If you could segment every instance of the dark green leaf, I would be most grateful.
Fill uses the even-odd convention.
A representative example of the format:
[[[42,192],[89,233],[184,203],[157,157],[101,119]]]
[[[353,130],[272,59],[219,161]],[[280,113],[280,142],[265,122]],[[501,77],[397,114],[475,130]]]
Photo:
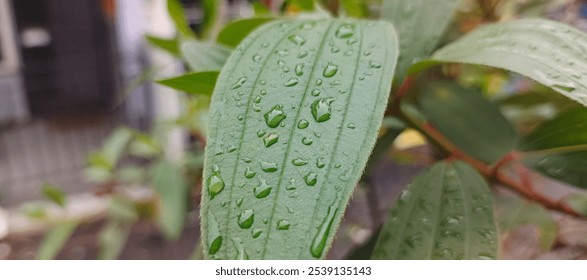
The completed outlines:
[[[381,14],[381,18],[392,22],[398,31],[400,44],[400,56],[397,70],[398,80],[401,81],[409,67],[418,59],[428,57],[438,44],[452,18],[459,0],[384,0]]]
[[[422,88],[419,100],[419,106],[421,111],[432,125],[441,132],[458,147],[468,154],[487,163],[492,163],[513,149],[517,140],[515,131],[513,127],[500,112],[498,107],[484,97],[479,91],[463,88],[455,84],[446,82],[429,82]]]
[[[49,183],[44,183],[42,189],[42,191],[43,195],[59,206],[64,207],[67,202],[66,194],[59,188],[56,186]]]
[[[548,176],[574,185],[583,188],[587,188],[587,109],[583,108],[575,108],[562,113],[554,119],[543,124],[523,139],[520,145],[521,149],[528,152],[524,161],[538,171]]]
[[[254,1],[252,4],[255,12],[255,16],[267,16],[272,14],[271,10],[261,2],[259,1]]]
[[[152,171],[152,184],[159,197],[159,212],[158,221],[168,239],[177,239],[182,233],[187,211],[188,193],[188,187],[185,181],[182,170],[177,165],[163,161],[156,164]]]
[[[385,22],[334,20],[280,21],[269,23],[251,34],[230,57],[223,70],[213,97],[210,114],[210,131],[207,142],[202,207],[204,250],[208,258],[297,259],[323,258],[327,252],[350,196],[365,166],[369,153],[374,145],[386,106],[397,55],[397,43],[392,26]]]
[[[443,162],[436,164],[430,169],[418,175],[408,187],[401,194],[395,205],[391,210],[388,219],[382,230],[373,254],[373,259],[492,259],[496,258],[498,247],[497,232],[494,220],[492,202],[489,187],[482,177],[470,166],[462,162],[449,163]]]
[[[211,72],[202,72],[190,73],[180,76],[157,81],[157,83],[182,91],[189,93],[193,93],[207,95],[211,95],[214,89],[219,73],[215,71]]]
[[[484,65],[509,70],[531,78],[580,103],[587,107],[587,75],[584,70],[587,66],[587,34],[570,26],[552,21],[540,19],[525,19],[512,22],[485,25],[466,35],[459,40],[442,48],[433,54],[431,60],[420,63],[412,68],[412,72],[440,63],[463,63]]]
[[[219,33],[217,38],[217,42],[226,46],[231,47],[236,47],[247,35],[260,26],[270,21],[274,20],[274,18],[268,17],[256,17],[254,18],[242,19],[234,21],[226,25]]]
[[[49,232],[45,235],[37,253],[37,259],[42,260],[47,260],[54,259],[62,248],[66,242],[71,236],[74,232],[78,225],[78,222],[68,221],[60,224],[56,226]]]
[[[496,212],[500,231],[505,232],[509,231],[523,225],[536,225],[540,231],[539,243],[540,247],[544,252],[550,250],[556,239],[558,231],[557,225],[548,212],[544,208],[537,204],[524,201],[514,198],[500,197],[495,200],[497,210]]]
[[[179,44],[177,38],[167,39],[154,36],[150,35],[146,35],[145,37],[148,43],[152,46],[156,48],[158,48],[169,53],[176,57],[180,57]]]
[[[179,34],[186,38],[195,38],[195,35],[191,29],[186,18],[185,10],[179,0],[167,0],[167,4],[168,12]]]
[[[211,43],[205,43],[194,40],[190,40],[182,44],[182,55],[190,67],[192,71],[196,72],[209,71],[218,71],[222,69],[232,50],[223,46]]]

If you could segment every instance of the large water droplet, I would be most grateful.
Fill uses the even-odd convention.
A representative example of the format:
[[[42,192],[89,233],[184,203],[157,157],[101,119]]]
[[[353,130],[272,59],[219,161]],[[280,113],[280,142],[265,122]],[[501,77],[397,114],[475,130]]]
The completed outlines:
[[[335,34],[336,37],[340,39],[345,39],[350,37],[354,35],[353,25],[349,24],[342,24],[337,30]]]
[[[295,44],[295,45],[300,46],[304,45],[306,41],[306,39],[296,34],[291,34],[293,35],[288,36],[288,39]]]
[[[323,168],[325,166],[324,157],[318,157],[316,161],[316,166],[319,168]]]
[[[268,185],[265,179],[260,179],[260,185],[254,188],[254,193],[255,197],[259,199],[267,197],[271,192],[272,188],[272,186]]]
[[[289,79],[286,83],[285,81],[284,86],[289,87],[291,87],[297,85],[299,81],[298,80],[297,78],[293,78]]]
[[[304,65],[304,64],[297,64],[295,67],[294,71],[297,76],[301,76],[305,73],[303,71]]]
[[[302,158],[297,158],[293,160],[292,159],[292,164],[295,166],[303,166],[308,164],[308,161]]]
[[[252,171],[250,167],[247,167],[244,174],[246,178],[250,179],[251,178],[255,177],[256,173],[257,172]]]
[[[313,240],[310,249],[311,254],[316,258],[320,258],[322,255],[326,246],[326,243],[333,224],[335,215],[338,211],[338,207],[333,208],[333,206],[330,206],[327,214]]]
[[[261,168],[262,170],[269,173],[275,172],[278,170],[277,165],[277,163],[273,163],[262,161],[260,162]]]
[[[223,238],[221,234],[220,233],[219,226],[216,219],[214,215],[210,212],[208,216],[208,238],[207,242],[208,242],[209,249],[208,251],[210,255],[214,255],[218,252],[222,245]]]
[[[270,147],[276,143],[278,142],[279,138],[280,137],[276,134],[269,134],[268,136],[263,139],[265,147]]]
[[[296,126],[300,129],[304,129],[308,127],[309,126],[309,122],[306,120],[303,119],[298,122],[298,126]]]
[[[284,219],[285,220],[279,220],[277,224],[277,229],[280,230],[288,230],[290,227],[290,223],[289,221]]]
[[[210,196],[210,199],[214,199],[214,197],[220,193],[224,188],[225,187],[225,183],[220,174],[220,172],[217,166],[214,166],[214,169],[211,176],[208,178],[207,182],[208,188],[208,192]]]
[[[317,181],[317,174],[313,172],[311,172],[304,176],[304,180],[305,182],[308,186],[312,186],[316,185]]]
[[[267,125],[272,128],[275,128],[288,116],[283,112],[282,105],[276,105],[268,112],[264,115],[265,119]]]
[[[247,229],[251,227],[253,225],[254,221],[254,211],[251,209],[245,209],[244,211],[243,209],[238,218],[238,223],[239,227],[243,229]]]
[[[338,66],[334,65],[329,63],[323,70],[323,76],[328,78],[332,77],[336,74],[338,70]]]
[[[242,77],[234,83],[231,88],[232,89],[237,89],[241,87],[247,80],[246,77]]]
[[[312,103],[311,107],[311,111],[314,118],[317,122],[324,122],[330,119],[331,115],[331,103],[335,100],[332,98],[324,98],[316,100]]]

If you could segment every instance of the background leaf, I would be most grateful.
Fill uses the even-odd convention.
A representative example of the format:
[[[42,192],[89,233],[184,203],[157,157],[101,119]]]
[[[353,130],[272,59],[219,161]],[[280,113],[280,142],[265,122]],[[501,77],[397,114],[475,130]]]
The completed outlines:
[[[194,93],[206,95],[211,95],[214,90],[215,84],[218,77],[219,73],[215,71],[209,72],[200,72],[190,73],[176,77],[160,80],[157,81],[157,83],[173,88],[177,90],[189,93]]]
[[[381,18],[392,22],[397,30],[400,40],[400,56],[397,71],[397,78],[400,83],[409,67],[413,64],[416,59],[428,57],[436,47],[445,31],[451,21],[459,0],[384,0],[381,12]]]
[[[489,187],[482,177],[470,166],[462,162],[446,163],[441,161],[416,177],[413,181],[401,194],[395,205],[390,212],[388,218],[381,231],[378,242],[373,253],[373,259],[496,259],[498,242]]]
[[[200,3],[202,3],[202,8],[204,17],[201,26],[201,37],[205,39],[210,37],[213,33],[219,19],[219,13],[223,0],[204,0]]]
[[[145,38],[147,41],[151,46],[167,52],[172,55],[176,57],[180,57],[179,44],[177,38],[168,39],[155,36],[151,35],[146,35]]]
[[[314,0],[289,0],[290,4],[304,11],[312,11],[315,9],[315,5],[316,5]]]
[[[219,33],[217,38],[217,42],[226,46],[231,47],[236,47],[247,35],[260,26],[270,21],[274,20],[274,18],[268,17],[256,17],[252,18],[244,19],[234,21],[226,25]]]
[[[153,167],[152,174],[152,184],[159,197],[159,214],[158,221],[166,236],[170,239],[177,239],[181,234],[185,220],[187,211],[188,186],[186,184],[182,170],[177,165],[163,161],[158,163]]]
[[[230,57],[221,75],[213,97],[210,114],[210,132],[207,140],[202,209],[202,226],[204,249],[208,258],[295,259],[311,259],[324,257],[332,240],[350,196],[361,174],[376,138],[387,102],[397,55],[397,43],[392,26],[385,22],[334,20],[280,21],[269,23],[250,35]]]
[[[360,0],[341,0],[340,3],[343,13],[351,17],[360,18],[365,18],[369,16],[369,12],[368,7],[366,1]]]
[[[186,38],[195,38],[195,35],[191,29],[185,16],[185,11],[180,1],[178,0],[167,0],[167,4],[168,12],[171,18],[174,23],[176,28],[180,35]]]
[[[449,140],[468,154],[487,163],[492,163],[514,148],[517,140],[516,133],[513,127],[500,112],[498,107],[483,96],[480,91],[464,88],[456,84],[448,82],[428,82],[422,87],[418,100],[420,111],[436,129],[443,133]]]
[[[43,195],[49,199],[53,202],[61,207],[63,207],[66,205],[67,201],[66,195],[61,189],[56,186],[49,183],[44,183],[41,190],[42,190]]]
[[[587,75],[584,70],[587,66],[587,57],[585,53],[587,49],[587,34],[570,26],[552,21],[540,19],[523,19],[512,22],[491,24],[485,25],[469,33],[457,41],[446,46],[434,53],[431,60],[420,63],[412,68],[411,73],[438,63],[461,63],[476,64],[505,69],[528,77],[551,88],[567,97],[587,106]]]
[[[54,259],[57,255],[66,242],[71,236],[74,232],[78,225],[78,222],[69,221],[60,224],[54,227],[51,231],[46,234],[41,243],[39,250],[37,254],[37,259],[42,260],[47,260]]]
[[[543,174],[548,176],[574,185],[583,188],[587,188],[587,108],[576,108],[564,112],[552,120],[546,122],[521,140],[520,148],[527,152],[524,162]]]
[[[496,211],[499,224],[499,228],[501,232],[507,232],[523,225],[536,225],[540,231],[539,242],[540,249],[547,252],[554,245],[558,231],[557,225],[549,213],[541,206],[539,204],[526,202],[516,198],[508,197],[498,197],[495,201],[497,210]]]
[[[229,56],[232,50],[217,44],[205,43],[194,40],[189,40],[182,44],[181,50],[183,57],[188,64],[191,70],[195,72],[210,71],[218,71],[222,68]]]

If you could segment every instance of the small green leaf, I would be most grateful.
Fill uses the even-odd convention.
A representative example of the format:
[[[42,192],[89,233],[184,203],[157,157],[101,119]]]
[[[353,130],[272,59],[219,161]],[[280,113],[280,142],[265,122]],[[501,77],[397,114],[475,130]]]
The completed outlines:
[[[217,42],[226,46],[231,47],[236,47],[247,35],[260,26],[270,21],[274,20],[274,18],[268,17],[253,17],[255,18],[242,19],[234,21],[226,25],[219,33],[217,38]]]
[[[456,84],[445,82],[427,82],[421,90],[418,102],[421,113],[426,116],[429,122],[459,148],[468,154],[487,163],[492,163],[513,149],[517,140],[516,134],[513,127],[500,112],[498,107],[487,99],[478,91],[464,88]]]
[[[195,72],[210,71],[218,71],[222,69],[232,50],[223,46],[211,43],[205,43],[194,40],[189,40],[182,44],[181,51],[182,49],[182,55],[188,64],[191,70]]]
[[[303,11],[312,11],[314,10],[316,5],[314,0],[288,0],[290,1],[290,5],[292,5],[302,10]]]
[[[200,72],[190,73],[183,75],[171,78],[156,81],[157,83],[173,88],[177,90],[189,93],[200,94],[210,96],[214,90],[215,85],[219,74],[216,70],[211,72]]]
[[[47,216],[46,205],[39,203],[33,202],[29,202],[24,204],[19,208],[19,212],[20,212],[27,217],[31,219],[45,219]]]
[[[153,47],[163,50],[176,57],[180,57],[179,44],[177,38],[168,39],[155,36],[151,35],[146,35],[145,37],[148,43]]]
[[[103,146],[99,153],[103,158],[112,168],[115,167],[119,160],[123,154],[129,142],[132,138],[132,133],[129,129],[125,128],[117,128],[106,141]]]
[[[506,232],[524,225],[536,225],[540,231],[539,244],[542,251],[549,251],[554,244],[558,231],[557,225],[548,212],[541,206],[539,204],[526,202],[519,199],[506,197],[499,197],[495,199],[497,217],[499,228],[501,232]]]
[[[372,259],[492,259],[496,258],[498,248],[497,231],[493,215],[492,200],[489,187],[483,178],[470,166],[462,162],[449,163],[441,161],[416,177],[401,194],[395,205],[390,211],[388,219],[383,227],[373,254]]]
[[[369,12],[368,7],[366,2],[362,0],[341,0],[340,2],[343,13],[351,17],[360,18],[365,18],[369,16]]]
[[[453,43],[446,46],[434,53],[431,59],[414,66],[410,72],[415,72],[439,63],[459,63],[476,64],[505,69],[528,77],[551,88],[567,97],[587,106],[587,75],[584,70],[587,66],[587,57],[584,52],[587,48],[587,35],[583,32],[567,25],[552,21],[540,19],[525,19],[517,21],[484,25]]]
[[[174,23],[176,28],[180,35],[186,38],[194,38],[196,37],[189,25],[185,15],[185,11],[180,1],[178,0],[167,0],[167,6],[169,15]]]
[[[452,19],[459,0],[384,0],[381,13],[381,18],[392,22],[397,30],[400,40],[400,56],[397,69],[398,81],[402,80],[408,69],[416,60],[427,57],[435,49]]]
[[[397,56],[397,42],[392,25],[386,22],[330,19],[326,20],[282,21],[271,22],[251,34],[233,53],[224,67],[212,98],[204,174],[204,186],[201,209],[204,250],[207,258],[238,259],[318,259],[326,255],[351,194],[365,167],[369,153],[374,145],[387,103]]]
[[[63,207],[67,204],[67,199],[66,195],[61,189],[56,186],[49,183],[45,182],[42,187],[42,191],[43,195],[59,206]]]
[[[55,226],[52,230],[45,235],[37,253],[37,260],[49,260],[53,259],[57,256],[59,252],[74,232],[78,225],[78,223],[73,221],[68,221]]]
[[[158,222],[168,239],[177,239],[182,233],[187,211],[188,193],[188,187],[185,181],[182,170],[177,165],[163,161],[156,164],[152,170],[152,184],[155,190],[159,195],[159,209]]]
[[[162,151],[161,145],[152,137],[148,135],[140,133],[137,133],[134,140],[130,143],[129,152],[131,155],[144,158],[152,158],[160,154]]]
[[[576,108],[564,112],[552,120],[546,122],[527,136],[521,141],[520,148],[526,152],[524,162],[543,174],[551,177],[574,185],[583,188],[587,188],[587,108]]]

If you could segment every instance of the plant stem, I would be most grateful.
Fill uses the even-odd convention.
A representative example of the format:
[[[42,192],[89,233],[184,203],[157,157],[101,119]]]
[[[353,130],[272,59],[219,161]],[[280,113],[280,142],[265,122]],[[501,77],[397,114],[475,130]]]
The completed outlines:
[[[521,181],[519,182],[511,178],[503,172],[503,168],[509,162],[516,159],[517,155],[511,153],[507,154],[493,167],[483,162],[478,160],[462,151],[457,147],[439,131],[429,124],[420,122],[407,115],[400,110],[394,112],[398,113],[398,117],[422,133],[444,150],[450,154],[450,158],[464,161],[472,166],[485,177],[496,182],[501,185],[507,187],[523,197],[536,202],[548,209],[560,212],[576,217],[583,217],[570,207],[558,200],[553,199],[537,192],[531,187],[531,181],[526,170],[522,165],[523,173],[518,167],[518,174],[520,174]]]

